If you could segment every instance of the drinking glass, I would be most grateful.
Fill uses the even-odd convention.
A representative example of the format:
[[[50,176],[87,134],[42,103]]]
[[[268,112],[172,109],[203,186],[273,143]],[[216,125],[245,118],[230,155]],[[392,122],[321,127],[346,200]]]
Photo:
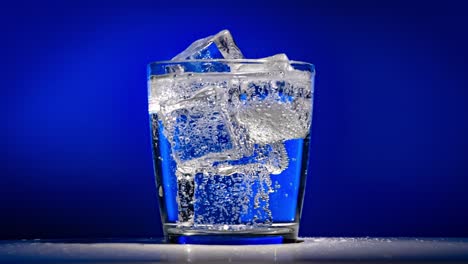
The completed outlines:
[[[148,89],[149,109],[155,177],[164,234],[167,241],[174,243],[230,244],[287,243],[297,240],[307,174],[312,113],[315,69],[312,64],[297,61],[231,60],[214,60],[165,61],[148,64]]]

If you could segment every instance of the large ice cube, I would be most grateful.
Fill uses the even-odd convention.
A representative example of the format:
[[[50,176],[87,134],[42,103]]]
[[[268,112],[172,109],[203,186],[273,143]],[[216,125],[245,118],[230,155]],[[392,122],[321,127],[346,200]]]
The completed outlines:
[[[201,89],[194,93],[191,97],[170,102],[162,106],[161,110],[164,114],[163,120],[168,135],[166,135],[171,143],[176,161],[180,163],[186,161],[202,157],[210,153],[223,152],[232,148],[232,142],[227,119],[221,108],[222,92],[219,87],[213,86],[209,86]]]
[[[275,142],[280,142],[288,139],[303,138],[307,135],[310,126],[311,118],[310,110],[312,102],[312,94],[309,83],[289,77],[287,81],[280,78],[258,78],[256,79],[246,79],[241,81],[240,88],[230,93],[231,111],[235,112],[237,121],[245,127],[250,138],[254,143],[261,144],[267,144]]]
[[[311,99],[312,93],[310,89],[310,76],[304,76],[304,72],[295,70],[291,65],[289,60],[286,54],[279,54],[258,60],[264,63],[250,63],[241,64],[235,67],[231,67],[232,71],[258,75],[242,81],[238,93],[234,92],[230,100],[233,104],[233,109],[237,114],[237,120],[246,127],[250,138],[256,143],[261,144],[267,144],[275,142],[280,142],[288,139],[301,138],[305,137],[309,130],[311,118],[309,111],[312,101]],[[262,73],[268,73],[267,77],[262,77]],[[304,79],[309,81],[304,82]]]
[[[223,30],[215,35],[200,39],[194,42],[185,50],[179,54],[175,56],[172,60],[183,60],[206,59],[240,59],[244,58],[240,50],[235,43],[232,36],[228,30]]]
[[[161,93],[161,97],[162,101],[159,106],[160,115],[163,122],[165,135],[171,144],[174,158],[178,164],[178,168],[185,173],[192,173],[195,168],[205,166],[209,166],[214,161],[219,161],[239,158],[250,150],[246,145],[245,132],[235,121],[231,115],[225,110],[227,102],[227,87],[225,82],[197,82],[197,86],[193,83],[188,87],[177,87],[184,84],[174,85],[173,93]]]

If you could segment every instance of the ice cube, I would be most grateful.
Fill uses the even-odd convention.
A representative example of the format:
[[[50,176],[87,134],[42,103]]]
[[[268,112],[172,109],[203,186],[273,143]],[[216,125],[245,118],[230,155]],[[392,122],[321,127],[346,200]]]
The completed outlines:
[[[223,30],[215,35],[209,36],[205,38],[200,39],[194,42],[185,50],[179,54],[175,56],[172,60],[183,60],[206,59],[240,59],[244,58],[240,50],[235,43],[232,36],[228,30]]]
[[[234,63],[230,65],[232,73],[233,72],[251,73],[256,72],[272,72],[277,71],[275,72],[281,71],[285,72],[288,71],[292,71],[293,69],[289,62],[287,55],[283,53],[280,54],[278,54],[271,56],[267,57],[258,59],[257,60],[263,63]]]
[[[200,172],[195,175],[195,187],[194,212],[194,221],[196,226],[200,228],[210,228],[218,229],[220,224],[229,224],[232,230],[245,227],[235,225],[242,224],[246,224],[250,225],[256,222],[265,223],[271,219],[271,212],[269,208],[268,196],[272,191],[271,180],[269,177],[270,173],[261,163],[251,163],[237,168],[235,172],[229,175],[209,170]]]
[[[278,141],[283,141],[288,139],[303,138],[307,134],[310,121],[309,116],[305,116],[300,112],[305,110],[295,110],[296,106],[292,103],[268,100],[260,101],[251,102],[249,106],[239,110],[238,119],[247,127],[250,138],[254,140],[255,143],[265,144]]]
[[[234,121],[227,111],[224,110],[227,102],[226,95],[226,88],[220,83],[205,83],[204,86],[190,87],[196,91],[191,92],[191,97],[178,93],[179,97],[171,98],[160,104],[160,108],[161,118],[163,122],[165,135],[171,144],[173,156],[178,165],[178,169],[184,173],[194,173],[196,168],[206,167],[211,165],[213,161],[219,161],[239,158],[248,152],[247,142],[244,138],[246,133]]]
[[[225,224],[234,225],[242,223],[242,216],[247,215],[248,213],[250,201],[253,199],[252,188],[253,180],[248,173],[241,173],[244,171],[240,171],[228,176],[211,172],[200,172],[195,175],[195,182],[197,186],[195,191],[194,214],[194,220],[196,225],[201,228],[206,225],[212,225]]]
[[[190,98],[178,100],[171,103],[165,104],[160,108],[164,114],[163,119],[168,138],[172,145],[173,151],[175,158],[178,163],[202,157],[210,153],[225,152],[233,147],[227,119],[221,108],[222,94],[221,88],[214,86],[208,86],[194,93]]]
[[[261,145],[255,144],[252,149],[252,154],[249,156],[245,156],[237,160],[229,160],[218,162],[213,163],[213,167],[211,169],[212,172],[218,173],[224,175],[230,175],[237,172],[245,167],[249,167],[253,164],[264,167],[269,173],[274,174],[279,174],[287,168],[289,164],[288,156],[283,142],[277,142],[269,144]]]
[[[233,72],[261,75],[267,73],[270,77],[263,80],[244,82],[239,96],[239,100],[242,105],[237,107],[241,113],[238,116],[240,121],[247,127],[250,137],[257,143],[265,144],[288,139],[304,137],[308,130],[310,120],[310,116],[307,111],[303,112],[310,103],[311,94],[300,94],[300,91],[308,92],[299,86],[308,87],[308,84],[301,83],[301,80],[310,80],[310,74],[296,70],[292,66],[286,54],[282,53],[267,57],[258,59],[259,63],[248,63],[234,64],[230,65]]]
[[[282,53],[281,54],[277,54],[272,56],[261,59],[261,60],[265,60],[272,68],[276,68],[283,71],[292,71],[293,69],[289,62],[289,59],[286,54]]]
[[[261,144],[267,144],[275,142],[280,142],[288,139],[303,138],[306,136],[309,130],[311,119],[310,109],[312,103],[310,85],[302,80],[297,80],[290,78],[286,81],[279,79],[269,79],[250,80],[245,80],[241,82],[240,87],[236,92],[231,92],[231,111],[235,112],[237,120],[247,129],[249,137],[254,143]]]

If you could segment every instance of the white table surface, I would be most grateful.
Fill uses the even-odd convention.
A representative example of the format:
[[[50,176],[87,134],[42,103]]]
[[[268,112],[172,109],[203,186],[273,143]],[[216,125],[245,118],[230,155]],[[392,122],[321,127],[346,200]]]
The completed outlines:
[[[161,240],[149,239],[141,239],[125,240],[121,239],[95,240],[20,240],[0,241],[0,263],[163,263],[167,262],[174,263],[303,263],[447,263],[468,263],[468,239],[456,238],[302,238],[303,242],[294,244],[229,246],[213,245],[182,245],[164,244]]]

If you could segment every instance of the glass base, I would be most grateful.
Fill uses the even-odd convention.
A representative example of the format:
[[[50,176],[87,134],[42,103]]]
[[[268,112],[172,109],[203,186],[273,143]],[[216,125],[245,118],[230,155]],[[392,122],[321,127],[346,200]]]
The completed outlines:
[[[167,243],[183,244],[203,244],[226,245],[246,245],[296,243],[298,235],[298,223],[276,223],[266,227],[255,227],[242,225],[230,226],[225,226],[230,230],[221,230],[213,226],[191,227],[178,226],[177,224],[164,224],[164,230]]]

